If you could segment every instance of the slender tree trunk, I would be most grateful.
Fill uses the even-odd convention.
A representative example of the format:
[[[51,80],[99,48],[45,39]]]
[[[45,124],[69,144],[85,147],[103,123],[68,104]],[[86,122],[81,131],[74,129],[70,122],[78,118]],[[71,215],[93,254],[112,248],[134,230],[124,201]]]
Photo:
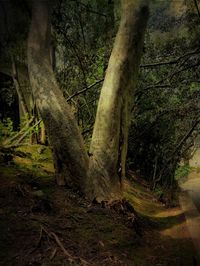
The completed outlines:
[[[20,120],[25,116],[28,120],[29,116],[29,111],[22,91],[21,88],[18,77],[18,73],[15,61],[12,57],[12,74],[13,72],[12,76],[14,85],[17,92],[19,104],[20,114]]]
[[[121,21],[110,59],[99,101],[92,140],[90,149],[89,182],[88,186],[89,190],[88,192],[91,197],[95,197],[100,201],[105,199],[109,200],[113,198],[120,197],[121,191],[121,179],[125,174],[125,163],[126,159],[129,121],[131,107],[133,100],[137,77],[138,76],[139,66],[143,48],[144,36],[146,26],[148,17],[148,1],[144,0],[122,0],[122,14]]]
[[[43,145],[47,144],[46,143],[47,138],[46,137],[46,132],[45,127],[43,121],[40,126],[40,137],[39,135],[40,139],[40,143]]]
[[[54,76],[50,60],[50,29],[49,12],[48,8],[50,5],[49,1],[37,0],[39,1],[33,1],[32,18],[28,42],[28,67],[31,85],[36,104],[45,125],[50,143],[53,148],[54,161],[56,173],[57,183],[61,185],[67,184],[69,186],[82,192],[84,192],[85,182],[87,177],[88,161],[88,157],[84,147],[83,140],[74,117],[69,106],[64,98],[62,93],[58,86]]]

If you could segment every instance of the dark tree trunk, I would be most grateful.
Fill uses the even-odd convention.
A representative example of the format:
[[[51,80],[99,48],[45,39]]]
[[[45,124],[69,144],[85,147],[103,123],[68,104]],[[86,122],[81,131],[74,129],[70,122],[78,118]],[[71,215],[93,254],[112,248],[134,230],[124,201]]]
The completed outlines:
[[[60,185],[68,184],[67,185],[82,192],[84,192],[86,177],[87,179],[88,157],[84,145],[83,140],[74,117],[60,89],[59,88],[54,76],[50,59],[50,32],[49,9],[50,3],[47,1],[37,0],[39,1],[33,1],[32,18],[28,42],[28,67],[31,86],[37,107],[40,113],[46,129],[50,143],[53,149],[54,161],[55,166],[57,183]]]

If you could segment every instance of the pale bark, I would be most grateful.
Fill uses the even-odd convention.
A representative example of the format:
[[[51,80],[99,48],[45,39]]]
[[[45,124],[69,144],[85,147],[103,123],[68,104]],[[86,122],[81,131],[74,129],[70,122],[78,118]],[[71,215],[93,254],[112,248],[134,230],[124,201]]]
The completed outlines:
[[[64,98],[62,93],[58,86],[54,76],[50,60],[50,30],[49,13],[48,6],[51,4],[47,1],[38,0],[40,1],[33,1],[32,23],[31,24],[28,42],[28,67],[31,85],[36,104],[44,123],[53,151],[56,174],[58,184],[63,185],[65,184],[84,193],[85,182],[87,177],[88,161],[88,157],[84,147],[83,140],[74,117],[69,106]]]
[[[122,0],[122,14],[121,21],[108,66],[98,105],[93,135],[90,150],[91,158],[90,156],[89,174],[90,178],[88,186],[88,192],[91,197],[95,197],[99,200],[120,197],[121,187],[121,179],[125,174],[125,164],[127,151],[128,129],[130,112],[134,94],[143,47],[144,35],[148,17],[148,1],[144,0]]]
[[[45,127],[43,122],[42,121],[40,128],[40,142],[39,140],[40,144],[45,145],[46,143],[46,132]]]
[[[36,104],[44,122],[53,151],[57,180],[58,184],[65,184],[79,190],[84,193],[92,199],[95,198],[99,201],[116,199],[121,196],[121,178],[125,176],[125,167],[127,148],[129,117],[135,89],[140,60],[142,53],[145,29],[148,16],[148,5],[146,0],[122,0],[122,16],[120,26],[109,62],[107,71],[99,102],[90,151],[90,163],[84,147],[83,140],[74,117],[56,82],[51,65],[49,53],[50,47],[50,34],[49,11],[47,7],[47,1],[38,0],[40,1],[33,1],[33,7],[32,20],[28,43],[28,64],[30,80]]]

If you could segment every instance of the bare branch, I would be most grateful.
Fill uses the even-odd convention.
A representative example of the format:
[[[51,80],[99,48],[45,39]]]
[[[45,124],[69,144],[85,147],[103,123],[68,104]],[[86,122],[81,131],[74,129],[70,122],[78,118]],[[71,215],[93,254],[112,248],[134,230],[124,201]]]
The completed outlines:
[[[76,1],[76,2],[84,7],[86,11],[92,13],[96,14],[100,16],[107,17],[107,15],[99,12],[95,10],[90,9],[88,6],[88,5],[85,4],[80,1]],[[70,1],[74,1],[76,0],[72,0]]]
[[[197,0],[194,0],[195,7],[196,7],[199,18],[200,20],[200,11],[198,5]]]
[[[140,65],[140,68],[159,67],[157,66],[169,65],[176,64],[177,63],[184,58],[190,56],[197,54],[199,54],[200,53],[200,49],[199,48],[195,50],[187,53],[173,60],[168,61],[164,62],[159,62],[153,63],[142,65]]]
[[[76,92],[69,97],[68,96],[67,101],[69,101],[76,96],[80,95],[80,94],[84,93],[88,90],[92,88],[98,84],[99,84],[104,81],[104,77],[103,79],[99,80],[87,87],[81,90]]]

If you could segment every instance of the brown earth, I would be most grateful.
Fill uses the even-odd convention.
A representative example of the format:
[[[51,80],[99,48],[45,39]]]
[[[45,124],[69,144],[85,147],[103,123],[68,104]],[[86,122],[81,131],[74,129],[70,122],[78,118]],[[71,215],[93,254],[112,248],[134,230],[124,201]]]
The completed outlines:
[[[139,223],[138,228],[132,227],[125,215],[116,213],[113,209],[103,208],[99,205],[91,203],[66,187],[62,188],[55,186],[53,175],[53,169],[50,151],[46,147],[42,152],[39,146],[18,148],[19,154],[14,156],[14,161],[0,163],[0,264],[5,266],[14,265],[18,266],[33,265],[99,265],[168,266],[177,266],[181,265],[188,266],[195,265],[195,252],[185,221],[184,216],[179,207],[168,209],[160,203],[148,188],[147,184],[142,184],[135,178],[125,184],[125,196],[134,207],[139,216]]]

